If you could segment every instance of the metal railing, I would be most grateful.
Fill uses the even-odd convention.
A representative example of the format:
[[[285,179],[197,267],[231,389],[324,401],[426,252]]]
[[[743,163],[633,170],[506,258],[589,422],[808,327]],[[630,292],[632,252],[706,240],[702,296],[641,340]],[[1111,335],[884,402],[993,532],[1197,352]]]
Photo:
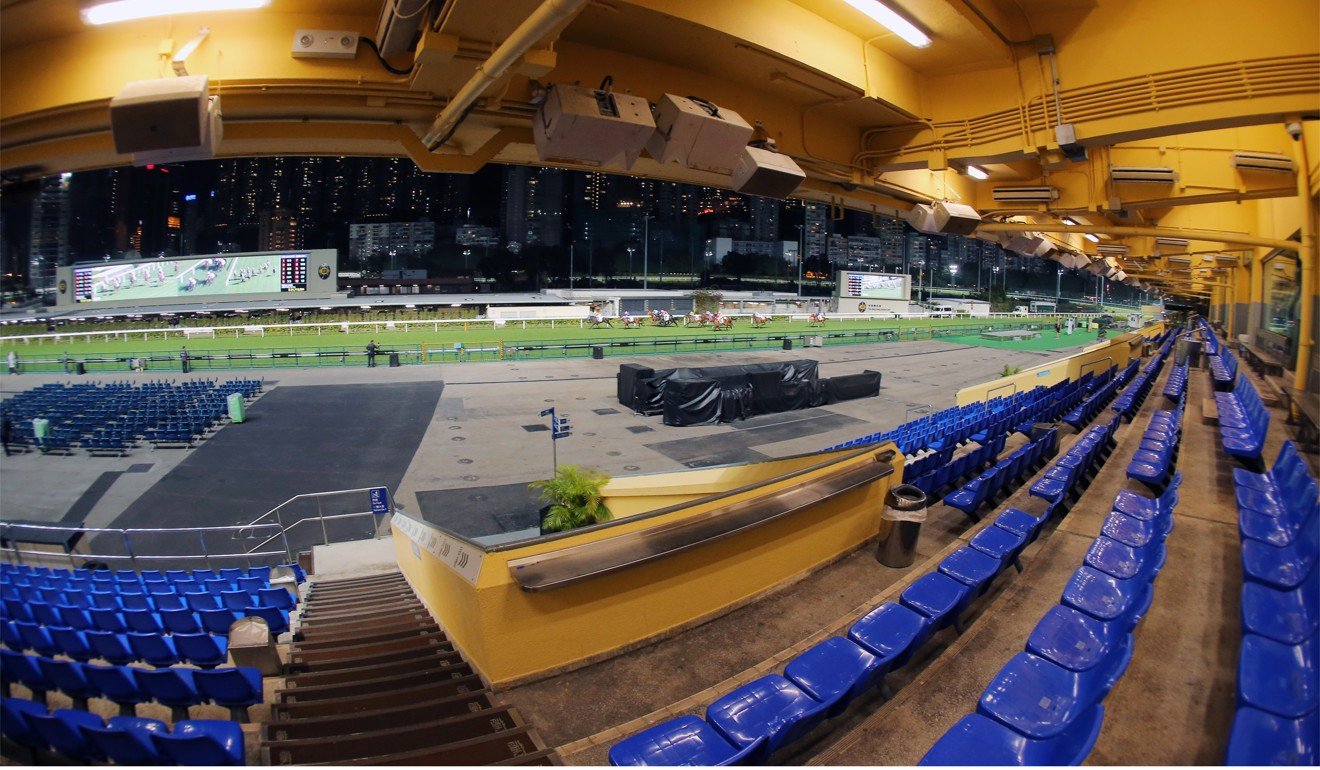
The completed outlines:
[[[386,512],[373,512],[369,496],[376,487],[303,494],[290,499],[247,524],[219,526],[113,528],[109,527],[78,527],[20,522],[0,522],[0,555],[12,562],[67,562],[72,569],[93,564],[125,563],[135,570],[159,562],[203,561],[209,569],[215,564],[271,565],[294,562],[298,553],[317,543],[325,545],[362,538],[363,533],[378,539],[395,508],[391,495]],[[368,519],[368,528],[344,525]],[[305,535],[318,527],[320,538]],[[358,500],[366,501],[365,510],[358,509]],[[223,535],[223,545],[217,544],[215,535]]]

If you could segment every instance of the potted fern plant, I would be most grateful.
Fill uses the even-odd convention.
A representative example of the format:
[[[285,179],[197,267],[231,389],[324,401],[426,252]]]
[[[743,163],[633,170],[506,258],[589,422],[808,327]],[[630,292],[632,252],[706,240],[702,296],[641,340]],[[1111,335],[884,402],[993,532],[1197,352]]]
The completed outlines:
[[[612,514],[604,503],[601,490],[610,477],[599,470],[573,465],[558,466],[554,478],[532,482],[529,486],[532,490],[539,490],[541,502],[548,504],[541,509],[541,534],[567,531],[612,519]]]

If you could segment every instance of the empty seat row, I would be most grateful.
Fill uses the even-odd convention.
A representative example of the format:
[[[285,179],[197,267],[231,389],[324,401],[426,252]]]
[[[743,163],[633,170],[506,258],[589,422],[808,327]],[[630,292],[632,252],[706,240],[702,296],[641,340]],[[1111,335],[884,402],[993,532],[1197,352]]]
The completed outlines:
[[[245,579],[261,579],[267,586],[274,570],[281,570],[280,574],[292,573],[299,584],[305,581],[305,574],[297,564],[285,564],[278,567],[260,566],[246,568],[196,569],[149,570],[69,569],[6,563],[0,565],[0,583],[14,582],[19,585],[32,585],[38,587],[58,587],[61,581],[90,581],[93,586],[112,583],[120,585],[168,582],[177,583],[190,580],[199,583],[220,579],[237,586],[239,581]]]
[[[174,610],[197,611],[224,608],[241,611],[257,605],[275,606],[282,609],[291,609],[296,603],[293,595],[283,588],[262,587],[254,591],[234,590],[217,585],[185,592],[174,590],[173,586],[163,584],[158,587],[154,585],[145,592],[94,591],[86,592],[71,588],[64,589],[0,586],[0,617],[30,620],[56,616],[61,607],[84,612],[98,610],[120,612],[162,612]]]
[[[1152,358],[1151,362],[1135,375],[1125,388],[1113,401],[1111,408],[1120,415],[1129,420],[1137,413],[1155,382],[1162,367],[1163,357],[1158,355]]]
[[[52,751],[74,762],[89,763],[111,762],[126,766],[166,765],[229,766],[246,764],[242,728],[236,722],[221,720],[188,720],[175,723],[173,729],[159,720],[121,716],[105,721],[99,715],[74,709],[59,709],[50,714],[43,704],[18,698],[3,698],[3,735],[19,744],[35,751]]]
[[[131,632],[82,631],[60,626],[44,626],[18,621],[7,621],[0,627],[6,649],[14,651],[30,650],[45,656],[63,655],[84,662],[99,658],[118,665],[141,661],[160,668],[186,662],[203,667],[214,667],[227,662],[228,641],[226,637],[200,633],[177,633],[168,636],[157,633]]]
[[[65,627],[80,631],[103,631],[115,633],[136,632],[161,634],[184,633],[206,633],[226,637],[233,623],[243,617],[255,616],[265,618],[272,631],[283,626],[283,616],[276,613],[291,609],[292,603],[284,589],[270,589],[286,596],[283,602],[276,601],[268,604],[248,604],[244,594],[234,599],[232,607],[216,608],[210,605],[196,611],[185,606],[153,610],[142,608],[109,609],[105,608],[84,609],[62,604],[54,607],[40,602],[23,603],[8,599],[0,603],[0,620],[21,622],[50,627]]]
[[[1166,383],[1163,394],[1166,398],[1176,401],[1181,400],[1185,395],[1187,390],[1188,376],[1188,362],[1176,366],[1172,369]]]
[[[1222,446],[1229,455],[1256,464],[1260,460],[1269,423],[1269,414],[1255,388],[1244,376],[1239,374],[1234,387],[1229,391],[1217,391],[1215,395]]]
[[[1242,641],[1238,663],[1237,708],[1224,763],[1232,765],[1315,765],[1320,759],[1320,664],[1317,629],[1320,624],[1320,585],[1315,567],[1320,549],[1320,535],[1317,530],[1317,484],[1293,443],[1286,442],[1273,466],[1264,474],[1234,468],[1244,578],[1241,596]]]
[[[1048,501],[1046,516],[1051,516],[1057,511],[1064,510],[1079,497],[1115,446],[1113,432],[1120,418],[1116,416],[1112,423],[1091,427],[1030,488],[1029,495]]]
[[[1234,354],[1226,348],[1221,348],[1217,354],[1208,355],[1207,360],[1215,390],[1220,391],[1228,391],[1233,389],[1234,383],[1238,375],[1238,360]]]
[[[247,707],[264,702],[261,673],[255,668],[231,667],[196,670],[182,667],[149,669],[118,665],[107,666],[21,654],[0,649],[0,670],[7,695],[12,693],[10,684],[18,683],[30,690],[38,701],[45,702],[47,692],[60,691],[85,710],[89,698],[101,698],[116,704],[122,714],[133,715],[137,705],[154,702],[171,709],[177,719],[186,719],[188,707],[210,704],[228,708],[237,720],[247,721]]]
[[[1074,409],[1063,415],[1062,420],[1080,431],[1086,426],[1112,402],[1121,384],[1121,380],[1116,378],[1110,380],[1099,388]]]
[[[1148,610],[1153,599],[1153,584],[1164,563],[1167,551],[1164,542],[1173,524],[1172,511],[1177,502],[1176,486],[1154,500],[1125,490],[1118,495],[1101,531],[1064,589],[1058,604],[1047,611],[1029,636],[1024,649],[1006,663],[983,691],[975,712],[964,717],[942,735],[921,760],[921,765],[1079,765],[1089,755],[1099,736],[1104,716],[1103,701],[1127,668],[1134,650],[1132,632]]]
[[[845,636],[833,636],[806,650],[787,664],[782,675],[764,676],[720,698],[706,708],[705,719],[687,715],[648,728],[613,745],[608,753],[611,765],[717,765],[765,763],[778,750],[806,734],[828,718],[841,714],[854,699],[883,684],[884,675],[905,665],[933,634],[950,625],[962,631],[961,613],[1011,564],[1019,568],[1018,555],[1039,533],[1046,520],[1010,508],[963,546],[946,556],[935,571],[921,576],[900,593],[899,602],[885,602],[854,623]]]
[[[1001,493],[1007,495],[1012,493],[1023,479],[1028,478],[1053,455],[1057,447],[1057,428],[1051,428],[1035,441],[1020,447],[1007,457],[966,484],[943,498],[945,504],[958,509],[975,521],[980,521],[977,511],[988,502],[992,503]]]
[[[947,463],[937,467],[922,476],[913,476],[912,484],[920,488],[930,497],[936,496],[952,484],[956,484],[972,474],[978,474],[988,465],[995,462],[1006,441],[1006,437],[1001,435]],[[903,476],[908,477],[906,468]]]
[[[1156,493],[1160,493],[1174,477],[1180,445],[1182,422],[1185,402],[1180,402],[1174,410],[1159,410],[1154,413],[1137,449],[1125,470],[1127,476],[1148,486]]]

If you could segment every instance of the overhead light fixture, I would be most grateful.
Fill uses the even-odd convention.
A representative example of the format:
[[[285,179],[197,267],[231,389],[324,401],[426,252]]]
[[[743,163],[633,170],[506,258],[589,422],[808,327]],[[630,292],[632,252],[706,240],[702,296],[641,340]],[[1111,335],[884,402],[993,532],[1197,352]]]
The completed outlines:
[[[923,48],[929,46],[932,41],[930,37],[905,18],[887,6],[875,0],[845,0],[846,3],[870,17],[914,47]]]
[[[1084,237],[1088,240],[1094,243],[1098,243],[1101,241],[1097,235],[1090,233],[1084,233]]]
[[[114,0],[86,7],[80,12],[84,22],[91,25],[101,25],[162,16],[171,16],[192,13],[237,10],[251,10],[268,6],[272,0],[174,0],[167,2],[160,0]]]
[[[1062,223],[1069,226],[1077,226],[1078,222],[1070,217],[1063,217],[1061,220]]]
[[[966,175],[978,180],[985,180],[989,178],[987,172],[976,166],[970,165],[966,167]]]

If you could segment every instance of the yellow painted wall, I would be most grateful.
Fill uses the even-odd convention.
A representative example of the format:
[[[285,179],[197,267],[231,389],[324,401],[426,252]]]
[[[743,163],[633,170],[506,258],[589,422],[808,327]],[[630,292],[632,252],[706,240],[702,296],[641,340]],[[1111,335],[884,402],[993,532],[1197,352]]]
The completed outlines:
[[[887,444],[862,453],[842,452],[812,470],[789,476],[756,490],[714,498],[653,517],[626,519],[603,528],[560,539],[486,554],[475,587],[424,549],[415,549],[408,536],[396,530],[393,536],[401,570],[453,640],[492,683],[506,683],[580,664],[612,654],[699,620],[716,616],[856,548],[879,531],[884,496],[898,474],[765,524],[652,562],[533,594],[520,589],[507,568],[510,561],[699,516],[715,508],[775,493],[801,482],[874,461],[877,455],[897,448]]]
[[[1112,366],[1125,367],[1132,358],[1133,342],[1145,338],[1152,338],[1164,332],[1165,325],[1162,321],[1144,328],[1086,348],[1081,353],[1025,370],[1017,374],[960,390],[956,397],[957,404],[964,405],[993,398],[1031,390],[1038,386],[1050,386],[1066,380],[1075,379],[1089,373],[1099,374]]]

